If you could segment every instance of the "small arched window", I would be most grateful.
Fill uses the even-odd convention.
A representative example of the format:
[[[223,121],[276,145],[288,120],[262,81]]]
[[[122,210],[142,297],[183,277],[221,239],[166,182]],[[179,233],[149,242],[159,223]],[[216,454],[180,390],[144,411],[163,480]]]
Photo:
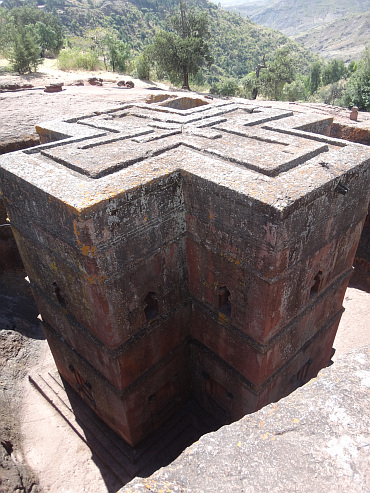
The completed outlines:
[[[225,285],[219,288],[219,311],[228,317],[231,317],[231,311],[230,292]]]
[[[66,307],[66,302],[64,298],[61,293],[61,291],[59,287],[56,282],[53,282],[54,289],[55,295],[60,305],[64,308]]]
[[[146,297],[144,301],[146,306],[145,307],[144,311],[145,311],[146,320],[149,321],[153,319],[158,316],[159,312],[158,305],[158,298],[155,292],[149,292]]]
[[[319,271],[313,280],[313,284],[311,288],[310,295],[311,298],[317,295],[321,289],[322,282],[322,278],[323,274],[322,271]]]

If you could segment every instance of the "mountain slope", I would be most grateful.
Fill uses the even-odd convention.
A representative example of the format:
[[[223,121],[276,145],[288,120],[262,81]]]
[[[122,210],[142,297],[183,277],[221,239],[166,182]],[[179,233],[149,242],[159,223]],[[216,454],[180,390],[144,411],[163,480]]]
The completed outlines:
[[[211,70],[204,72],[207,82],[214,83],[225,77],[232,77],[241,78],[254,69],[266,53],[266,61],[271,60],[275,51],[288,43],[294,53],[298,54],[301,66],[296,68],[307,73],[308,66],[316,56],[281,33],[263,26],[259,26],[235,13],[218,8],[215,4],[204,0],[196,0],[190,3],[208,12],[211,34],[210,45],[215,62]],[[178,9],[178,0],[100,0],[98,4],[96,0],[55,0],[58,4],[58,14],[68,33],[83,36],[87,30],[97,27],[112,28],[116,30],[121,38],[128,43],[132,50],[133,55],[137,54],[148,44],[152,41],[156,30],[166,26],[166,18],[173,9]]]
[[[351,60],[356,60],[360,58],[367,45],[370,41],[370,11],[361,14],[345,17],[334,22],[297,36],[294,39],[313,51],[329,59],[340,58],[347,62]]]
[[[267,0],[261,3],[261,1],[236,5],[232,7],[227,7],[228,10],[239,12],[244,16],[249,18],[258,24],[264,25],[281,31],[288,36],[295,36],[309,30],[337,20],[349,15],[365,12],[370,10],[370,0],[276,0],[273,2]]]

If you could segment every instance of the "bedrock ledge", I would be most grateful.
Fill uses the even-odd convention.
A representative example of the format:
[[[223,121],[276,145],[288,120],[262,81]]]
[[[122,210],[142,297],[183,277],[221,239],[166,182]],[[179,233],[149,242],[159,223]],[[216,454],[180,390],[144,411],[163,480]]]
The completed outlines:
[[[206,435],[187,449],[170,465],[159,470],[148,478],[137,478],[121,489],[120,493],[176,492],[187,493],[213,493],[218,490],[226,493],[293,492],[327,492],[333,493],[347,491],[358,493],[370,490],[370,418],[369,405],[370,383],[370,345],[350,352],[330,367],[321,371],[316,378],[287,397],[212,433]]]

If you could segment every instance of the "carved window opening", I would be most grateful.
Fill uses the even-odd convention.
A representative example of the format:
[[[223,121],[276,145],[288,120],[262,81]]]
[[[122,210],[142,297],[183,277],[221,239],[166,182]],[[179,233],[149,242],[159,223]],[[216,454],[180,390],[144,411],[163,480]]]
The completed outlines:
[[[322,278],[323,274],[320,270],[314,278],[314,283],[312,287],[311,286],[310,296],[311,298],[317,295],[319,292],[321,288],[322,282]]]
[[[145,305],[144,313],[145,311],[146,320],[149,321],[153,319],[158,316],[159,312],[158,298],[155,292],[149,292],[144,301],[146,306]]]
[[[228,317],[231,317],[231,309],[230,292],[227,288],[226,286],[223,286],[219,288],[219,311]]]
[[[56,282],[53,283],[55,294],[55,295],[60,305],[64,308],[66,307],[66,302],[64,297],[62,296],[61,291],[59,287]]]

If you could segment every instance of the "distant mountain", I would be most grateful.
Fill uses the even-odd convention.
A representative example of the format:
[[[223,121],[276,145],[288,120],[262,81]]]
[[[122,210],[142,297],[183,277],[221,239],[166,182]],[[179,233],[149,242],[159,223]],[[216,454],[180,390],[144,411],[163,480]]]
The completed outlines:
[[[347,62],[351,60],[359,59],[366,47],[370,42],[370,11],[364,13],[345,17],[295,37],[294,39],[313,51],[329,59],[340,58]]]
[[[253,21],[259,24],[279,30],[289,36],[296,36],[304,32],[323,25],[337,20],[349,15],[362,13],[370,10],[370,0],[271,0],[259,0],[261,1],[248,2],[227,7],[227,10],[240,12],[242,16],[248,17]]]

